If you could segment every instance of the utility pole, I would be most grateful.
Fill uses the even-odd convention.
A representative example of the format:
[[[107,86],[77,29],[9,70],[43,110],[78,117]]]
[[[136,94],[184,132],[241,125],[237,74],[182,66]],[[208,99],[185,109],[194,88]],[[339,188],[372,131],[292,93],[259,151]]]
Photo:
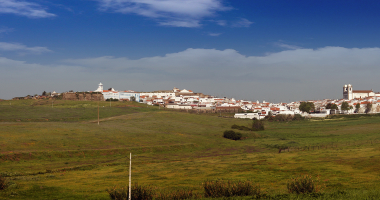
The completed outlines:
[[[131,161],[132,155],[130,152],[130,158],[129,173],[129,193],[128,200],[131,200]]]

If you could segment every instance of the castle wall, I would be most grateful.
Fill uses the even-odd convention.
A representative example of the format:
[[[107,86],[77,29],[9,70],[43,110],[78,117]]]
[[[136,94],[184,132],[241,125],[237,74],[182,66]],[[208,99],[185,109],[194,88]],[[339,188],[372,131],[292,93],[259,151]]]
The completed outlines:
[[[104,101],[104,99],[103,94],[94,93],[96,94],[90,93],[63,93],[62,100],[71,100],[88,101]]]

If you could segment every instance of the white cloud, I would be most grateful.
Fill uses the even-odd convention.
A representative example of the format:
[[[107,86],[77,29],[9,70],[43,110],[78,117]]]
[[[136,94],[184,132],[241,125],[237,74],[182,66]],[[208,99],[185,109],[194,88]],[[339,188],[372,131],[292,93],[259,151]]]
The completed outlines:
[[[25,1],[13,0],[0,0],[0,13],[9,14],[14,14],[24,16],[31,18],[44,18],[57,16],[55,14],[49,13],[43,8],[38,4]]]
[[[203,18],[207,17],[211,17],[215,15],[218,11],[224,11],[232,9],[221,4],[221,0],[151,0],[98,0],[100,3],[100,10],[105,11],[109,11],[126,14],[130,14],[131,13],[147,17],[156,19],[160,25],[168,26],[183,27],[198,27],[202,25],[200,23]]]
[[[225,20],[220,20],[216,21],[217,24],[221,26],[226,26],[227,25],[227,21]]]
[[[251,23],[252,24],[254,23],[248,20],[249,19],[241,18],[240,20],[233,22],[232,27],[250,27]]]
[[[213,36],[216,37],[221,35],[223,33],[209,33],[209,36]]]
[[[0,51],[17,51],[23,54],[27,53],[38,54],[44,53],[47,52],[52,52],[52,51],[45,47],[28,47],[22,44],[14,43],[12,43],[0,42]]]
[[[297,49],[301,49],[302,47],[294,45],[291,45],[280,42],[276,42],[275,44],[274,42],[274,45],[282,48],[290,49],[294,50]]]
[[[356,89],[374,89],[377,93],[380,89],[376,84],[380,70],[380,48],[361,48],[325,47],[318,49],[305,49],[287,50],[262,56],[246,56],[233,49],[220,50],[212,49],[190,49],[180,52],[167,54],[163,56],[147,57],[135,60],[122,57],[106,56],[102,57],[79,59],[68,59],[53,65],[30,64],[22,61],[0,58],[0,70],[5,73],[0,73],[0,84],[12,86],[7,88],[0,94],[0,98],[7,98],[34,93],[40,93],[44,90],[48,91],[89,90],[96,90],[99,80],[107,87],[113,87],[120,90],[131,89],[138,91],[149,91],[161,89],[170,89],[174,86],[208,94],[231,96],[253,100],[282,101],[333,98],[342,98],[342,86],[350,82]]]

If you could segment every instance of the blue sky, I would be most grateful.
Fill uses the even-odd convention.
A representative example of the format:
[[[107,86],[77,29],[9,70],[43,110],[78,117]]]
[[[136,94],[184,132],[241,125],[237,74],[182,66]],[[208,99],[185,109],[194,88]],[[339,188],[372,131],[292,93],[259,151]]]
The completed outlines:
[[[333,99],[342,98],[342,86],[351,83],[355,89],[372,89],[376,92],[380,92],[378,77],[380,70],[380,28],[380,1],[326,0],[313,1],[254,0],[60,0],[0,0],[0,82],[1,86],[0,98],[4,99],[31,94],[41,94],[43,90],[62,92],[70,90],[81,91],[95,90],[100,80],[107,88],[112,87],[118,90],[152,91],[162,89],[183,88],[214,95],[240,98],[249,100],[288,101],[329,98]]]

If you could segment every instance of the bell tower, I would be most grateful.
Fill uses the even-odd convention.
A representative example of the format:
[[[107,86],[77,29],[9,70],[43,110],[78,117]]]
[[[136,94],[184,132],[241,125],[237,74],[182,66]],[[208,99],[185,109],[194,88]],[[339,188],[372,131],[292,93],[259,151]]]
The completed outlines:
[[[353,99],[353,89],[351,84],[348,84],[347,91],[348,89],[348,98],[349,100]]]
[[[350,84],[346,85],[344,85],[343,90],[343,99],[349,100],[353,99],[353,94],[352,85]]]

